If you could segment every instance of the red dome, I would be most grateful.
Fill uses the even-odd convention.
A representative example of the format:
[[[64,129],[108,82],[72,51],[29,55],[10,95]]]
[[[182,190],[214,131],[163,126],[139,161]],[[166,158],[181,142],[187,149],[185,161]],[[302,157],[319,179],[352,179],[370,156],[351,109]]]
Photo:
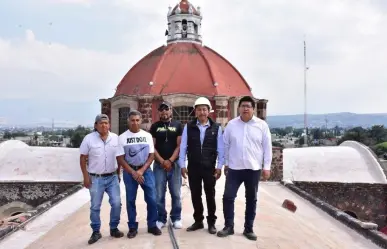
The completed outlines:
[[[147,55],[131,68],[121,81],[117,88],[115,95],[143,95],[147,94],[156,95],[160,95],[182,93],[187,93],[208,96],[213,96],[217,95],[224,96],[238,96],[247,95],[252,96],[249,86],[241,74],[224,58],[212,49],[193,43],[175,43],[167,46],[161,46]]]
[[[190,3],[186,0],[182,0],[181,2],[174,7],[171,13],[171,15],[178,14],[190,14],[199,15],[199,14],[195,7]],[[177,11],[178,7],[180,10],[181,11]],[[191,13],[190,10],[190,6],[191,8]]]

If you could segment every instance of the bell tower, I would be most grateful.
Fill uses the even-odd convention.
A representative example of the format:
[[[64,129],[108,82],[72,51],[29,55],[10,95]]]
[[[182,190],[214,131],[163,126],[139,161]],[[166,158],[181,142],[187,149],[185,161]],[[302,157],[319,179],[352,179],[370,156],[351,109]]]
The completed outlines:
[[[202,44],[201,28],[201,24],[202,16],[200,11],[200,7],[195,8],[188,0],[181,0],[174,8],[170,7],[168,13],[167,17],[168,23],[168,28],[165,34],[167,37],[167,43],[169,44],[179,42],[188,42]]]

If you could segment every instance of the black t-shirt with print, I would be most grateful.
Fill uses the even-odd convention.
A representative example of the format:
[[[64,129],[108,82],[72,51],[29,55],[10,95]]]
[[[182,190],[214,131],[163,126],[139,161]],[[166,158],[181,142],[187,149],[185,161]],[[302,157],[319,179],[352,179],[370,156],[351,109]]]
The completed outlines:
[[[156,139],[155,148],[160,155],[164,159],[169,159],[172,155],[177,146],[177,137],[182,135],[183,129],[181,122],[175,120],[171,120],[170,122],[159,121],[153,124],[150,129],[150,133],[152,134],[152,137]]]

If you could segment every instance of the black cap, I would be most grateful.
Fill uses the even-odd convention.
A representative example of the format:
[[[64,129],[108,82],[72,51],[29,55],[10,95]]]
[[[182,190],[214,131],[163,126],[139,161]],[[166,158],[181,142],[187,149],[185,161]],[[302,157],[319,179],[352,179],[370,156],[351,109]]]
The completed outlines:
[[[158,110],[159,110],[164,106],[165,106],[169,108],[173,107],[172,106],[169,102],[163,101],[159,106]]]

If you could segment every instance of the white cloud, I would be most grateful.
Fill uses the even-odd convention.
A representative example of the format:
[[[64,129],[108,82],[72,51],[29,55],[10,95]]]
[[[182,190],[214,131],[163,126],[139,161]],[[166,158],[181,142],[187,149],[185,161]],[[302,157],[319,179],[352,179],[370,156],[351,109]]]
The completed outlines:
[[[90,6],[93,1],[94,0],[45,0],[49,2],[49,3],[60,4],[79,4],[81,5]]]
[[[0,69],[2,72],[0,75],[0,84],[6,86],[0,93],[0,98],[30,98],[49,100],[78,101],[86,101],[95,100],[97,104],[99,98],[110,97],[114,94],[114,88],[129,68],[135,62],[135,58],[128,60],[130,54],[115,54],[84,49],[74,49],[62,44],[41,41],[35,38],[33,31],[27,29],[25,39],[8,41],[0,39]]]
[[[204,43],[220,53],[232,62],[248,81],[257,97],[269,99],[268,114],[287,114],[303,112],[303,38],[306,34],[308,53],[308,111],[315,113],[344,111],[361,112],[385,112],[387,85],[387,77],[384,72],[384,68],[387,63],[387,34],[385,30],[387,23],[386,9],[366,1],[334,0],[318,1],[296,0],[292,1],[278,0],[244,1],[204,0],[192,0],[195,6],[200,6],[203,14],[203,31]],[[113,96],[115,87],[132,65],[153,49],[165,43],[163,32],[166,27],[166,16],[169,4],[173,7],[178,1],[158,0],[150,4],[149,1],[117,0],[110,3],[118,8],[130,10],[132,20],[122,19],[128,29],[122,31],[124,39],[127,43],[127,49],[118,53],[113,53],[74,48],[65,44],[45,42],[28,29],[24,40],[0,39],[0,83],[2,87],[0,98],[32,97],[42,99],[96,101],[100,98]],[[95,4],[91,1],[72,0],[66,2],[89,3]],[[63,30],[67,32],[71,35],[71,30]]]

